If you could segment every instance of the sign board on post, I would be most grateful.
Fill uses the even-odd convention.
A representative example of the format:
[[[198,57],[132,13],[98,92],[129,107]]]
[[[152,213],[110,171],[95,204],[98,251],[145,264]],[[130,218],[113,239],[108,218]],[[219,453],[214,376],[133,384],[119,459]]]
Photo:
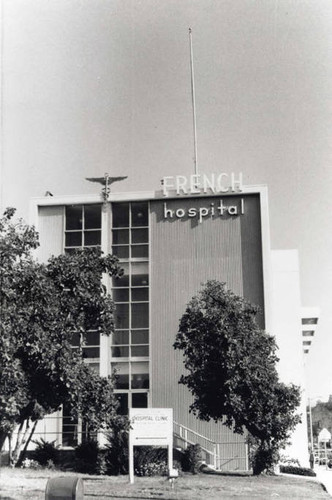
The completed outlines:
[[[134,446],[168,446],[168,467],[170,471],[173,466],[173,409],[169,408],[129,408],[130,427],[129,436],[129,473],[130,483],[134,483]]]

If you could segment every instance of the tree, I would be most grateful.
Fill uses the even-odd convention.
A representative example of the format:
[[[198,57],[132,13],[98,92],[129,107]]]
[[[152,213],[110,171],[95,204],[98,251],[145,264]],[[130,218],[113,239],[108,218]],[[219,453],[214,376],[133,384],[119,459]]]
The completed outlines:
[[[82,354],[88,333],[93,329],[108,335],[114,330],[113,314],[114,305],[102,281],[103,274],[119,277],[122,273],[116,257],[102,255],[100,250],[88,249],[71,254],[51,258],[46,265],[34,261],[30,252],[38,246],[37,231],[20,221],[13,223],[14,209],[7,209],[0,221],[0,303],[1,307],[0,344],[0,450],[8,436],[10,444],[10,456],[13,464],[17,463],[21,451],[31,438],[38,421],[65,404],[70,410],[73,418],[81,417],[88,421],[90,430],[94,431],[109,427],[117,418],[117,402],[113,392],[113,377],[103,378],[92,371],[84,361]],[[79,337],[79,346],[76,350],[72,348],[73,337]],[[15,429],[16,443],[12,443]]]
[[[246,428],[257,445],[253,463],[254,473],[258,474],[273,464],[278,449],[285,444],[291,432],[300,420],[295,411],[300,402],[300,389],[293,385],[287,386],[279,381],[276,366],[278,359],[276,355],[277,346],[273,337],[260,329],[255,320],[259,309],[225,288],[225,284],[215,281],[209,281],[198,295],[190,301],[181,320],[174,347],[183,351],[186,374],[181,376],[180,382],[188,387],[195,399],[189,408],[199,419],[221,421],[236,432],[242,434]]]

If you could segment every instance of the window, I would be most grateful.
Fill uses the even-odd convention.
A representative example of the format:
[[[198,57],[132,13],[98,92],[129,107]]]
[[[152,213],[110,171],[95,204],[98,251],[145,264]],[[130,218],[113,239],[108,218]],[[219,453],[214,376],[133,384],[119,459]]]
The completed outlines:
[[[314,336],[314,331],[312,330],[308,331],[303,331],[302,333],[303,337],[309,337]]]
[[[100,203],[95,205],[78,205],[66,206],[65,215],[65,252],[68,253],[84,247],[97,247],[101,245],[101,207]]]
[[[112,232],[112,253],[119,258],[124,274],[121,278],[112,280],[112,295],[116,306],[115,317],[115,330],[112,336],[111,359],[112,366],[117,372],[116,391],[119,397],[121,412],[127,413],[129,407],[147,407],[148,403],[149,375],[149,243],[148,202],[132,202],[130,203],[113,203],[112,208],[113,221]]]
[[[74,332],[71,339],[71,345],[73,350],[77,351],[81,348],[81,353],[85,363],[89,365],[90,369],[92,369],[95,373],[100,374],[100,334],[98,331],[90,330],[84,336],[77,332]]]
[[[81,418],[71,417],[69,409],[65,404],[62,409],[62,447],[75,447],[79,444],[86,442],[92,439],[97,439],[97,433],[89,430],[88,422]]]
[[[302,324],[304,325],[308,325],[317,324],[318,322],[318,318],[302,318]]]
[[[78,205],[66,206],[65,211],[65,253],[69,253],[87,247],[99,247],[101,244],[101,204],[95,204],[91,205]],[[77,351],[80,349],[85,362],[90,365],[88,366],[98,374],[100,369],[100,333],[96,330],[89,330],[84,337],[77,332],[73,333],[71,341],[72,349]],[[88,439],[96,437],[96,433],[90,433],[88,423],[81,419],[75,419],[71,417],[68,408],[65,406],[62,410],[62,445],[65,447],[74,447]]]
[[[122,392],[117,392],[116,396],[117,396],[120,406],[118,412],[122,415],[128,415],[128,407],[137,408],[148,408],[148,396],[147,392],[134,392],[130,393]]]
[[[77,332],[74,332],[71,341],[72,349],[78,351],[80,348],[84,359],[93,364],[90,360],[93,360],[94,364],[96,364],[96,360],[99,360],[100,354],[100,335],[99,331],[89,330],[84,336]]]

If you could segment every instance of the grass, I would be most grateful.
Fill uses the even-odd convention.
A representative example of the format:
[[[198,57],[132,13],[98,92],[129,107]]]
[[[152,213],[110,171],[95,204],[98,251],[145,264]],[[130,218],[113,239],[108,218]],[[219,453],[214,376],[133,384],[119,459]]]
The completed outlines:
[[[288,477],[282,476],[266,476],[234,475],[226,474],[216,476],[200,474],[194,476],[187,474],[180,477],[176,480],[173,488],[167,478],[159,477],[135,478],[134,484],[129,484],[128,476],[111,477],[107,476],[89,476],[81,474],[74,474],[83,478],[84,482],[84,500],[136,499],[187,500],[245,499],[260,500],[275,499],[284,500],[291,499],[326,500],[331,498],[324,490],[321,484],[310,479]],[[68,476],[73,474],[58,471],[22,469],[12,469],[4,467],[0,469],[0,500],[44,500],[47,480],[51,477]]]

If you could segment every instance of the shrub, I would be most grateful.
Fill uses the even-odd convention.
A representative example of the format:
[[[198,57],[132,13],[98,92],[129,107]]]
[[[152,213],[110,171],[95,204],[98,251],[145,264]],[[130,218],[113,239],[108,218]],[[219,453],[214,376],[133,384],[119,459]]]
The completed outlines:
[[[55,470],[56,468],[56,467],[53,461],[52,460],[48,460],[46,466],[47,469],[51,470]]]
[[[280,455],[279,459],[280,465],[289,465],[296,466],[300,467],[300,463],[298,459],[292,458],[285,455]]]
[[[128,445],[128,419],[125,417],[120,417],[113,423],[112,428],[106,435],[107,439],[105,454],[105,464],[107,472],[109,475],[128,474],[128,462],[129,458]]]
[[[258,475],[263,472],[268,473],[273,473],[274,467],[278,461],[278,457],[273,449],[268,447],[258,446],[252,458],[251,463],[253,470],[253,475]]]
[[[33,459],[43,466],[47,466],[51,461],[54,467],[58,462],[58,450],[55,444],[56,441],[49,442],[41,438],[42,439],[33,441],[37,448],[33,451],[32,456]]]
[[[191,472],[193,474],[197,474],[200,468],[202,459],[202,452],[201,448],[199,444],[189,445],[185,451],[184,451],[182,459],[182,463],[181,463],[183,471],[187,472]]]
[[[316,474],[312,469],[295,466],[289,465],[281,465],[280,468],[280,472],[288,474],[292,474],[304,476],[309,476],[314,477],[317,475]]]
[[[251,435],[249,435],[247,439],[249,446],[249,461],[251,466],[253,470],[253,475],[258,475],[264,472],[267,474],[274,474],[274,467],[278,464],[280,455],[279,450],[279,444],[274,445],[270,443],[261,442],[256,438]]]
[[[167,450],[164,448],[155,448],[147,446],[140,446],[135,449],[134,454],[134,467],[135,473],[139,476],[153,476],[158,475],[163,476],[168,475],[167,454]]]
[[[135,474],[138,476],[167,476],[168,474],[168,467],[166,461],[161,461],[163,462],[151,462],[142,464],[136,467],[135,468]]]
[[[101,464],[99,459],[100,451],[98,442],[95,440],[89,440],[75,447],[75,469],[79,472],[91,474],[97,474]]]
[[[33,469],[37,470],[41,468],[41,467],[40,463],[35,460],[26,458],[22,461],[21,468],[26,468],[24,469],[30,468],[28,469]]]

